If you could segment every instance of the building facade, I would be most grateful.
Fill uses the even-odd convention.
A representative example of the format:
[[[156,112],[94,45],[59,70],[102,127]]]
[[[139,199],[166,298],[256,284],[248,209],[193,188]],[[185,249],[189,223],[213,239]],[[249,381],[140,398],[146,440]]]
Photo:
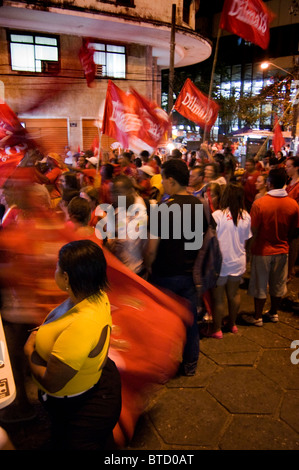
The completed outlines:
[[[174,67],[187,66],[207,59],[212,53],[212,43],[195,30],[195,17],[200,1],[180,0],[165,0],[151,3],[146,0],[81,0],[9,1],[3,0],[0,7],[0,99],[7,103],[34,137],[43,139],[50,151],[62,152],[67,144],[75,151],[89,148],[100,131],[108,80],[112,80],[122,90],[127,91],[132,87],[145,96],[161,105],[161,69],[169,67],[170,53],[171,27],[175,23]],[[93,87],[88,87],[79,56],[82,45],[86,38],[95,50],[96,78]],[[112,142],[103,135],[102,146],[107,149]],[[172,4],[176,4],[176,15],[173,19]]]
[[[265,4],[274,14],[274,18],[270,25],[270,42],[266,50],[226,31],[221,31],[217,64],[219,66],[214,79],[214,99],[228,98],[227,99],[258,95],[267,87],[274,90],[259,106],[260,117],[250,127],[264,131],[273,129],[275,114],[282,118],[286,107],[290,101],[294,101],[299,89],[299,51],[298,34],[299,12],[298,2],[293,0],[263,0]],[[212,38],[215,45],[224,0],[216,0],[213,9],[209,8],[207,1],[203,1],[197,14],[196,28],[200,33]],[[236,115],[225,120],[225,112],[224,115],[218,119],[214,131],[216,138],[224,137],[246,126],[246,122]],[[298,123],[298,105],[290,106],[288,125],[284,126],[285,133],[290,135],[289,140],[292,140],[294,152],[297,148],[299,132]],[[268,67],[263,69],[261,65],[268,61]],[[286,124],[283,119],[281,123]]]
[[[225,30],[220,31],[215,71],[213,78],[212,97],[220,106],[218,117],[209,135],[209,139],[224,142],[231,141],[232,137],[241,129],[250,127],[255,130],[261,129],[260,138],[253,137],[255,145],[252,154],[264,139],[265,134],[273,129],[275,114],[282,118],[287,106],[288,112],[282,122],[285,134],[295,153],[298,148],[299,126],[298,112],[299,98],[299,61],[298,38],[299,4],[298,0],[263,0],[265,4],[274,14],[274,18],[270,25],[270,42],[266,50]],[[211,82],[211,75],[219,30],[220,18],[225,0],[201,0],[196,16],[195,28],[197,32],[213,41],[213,52],[208,60],[190,66],[177,68],[175,72],[175,97],[177,97],[186,78],[190,78],[203,93],[208,94]],[[204,130],[174,111],[173,116],[173,136],[178,136],[178,142],[187,140],[190,148],[201,140]],[[162,70],[162,101],[167,107],[168,70]],[[244,0],[234,0],[233,5],[247,5]],[[254,105],[249,108],[247,98],[251,98]],[[268,61],[268,67],[263,69],[261,65]],[[252,99],[260,97],[258,105]]]

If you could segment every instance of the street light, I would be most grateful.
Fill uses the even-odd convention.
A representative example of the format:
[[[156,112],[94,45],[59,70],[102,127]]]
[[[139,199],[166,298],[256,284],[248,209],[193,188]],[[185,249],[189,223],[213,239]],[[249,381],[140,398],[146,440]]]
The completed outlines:
[[[274,67],[283,71],[289,75],[292,75],[290,76],[294,77],[292,73],[289,72],[283,68],[271,62],[266,61],[266,62],[261,63],[260,67],[261,67],[262,70],[264,70],[268,69],[270,65]]]

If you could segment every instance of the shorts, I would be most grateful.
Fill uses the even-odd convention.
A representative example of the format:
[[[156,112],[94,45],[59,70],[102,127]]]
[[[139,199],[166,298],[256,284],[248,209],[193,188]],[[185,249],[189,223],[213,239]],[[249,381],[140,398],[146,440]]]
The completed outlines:
[[[239,282],[240,283],[242,279],[242,276],[238,275],[239,276],[230,275],[226,275],[228,276],[219,276],[218,280],[217,281],[216,286],[224,286],[229,281],[235,282]]]
[[[285,295],[287,291],[286,285],[288,273],[288,254],[278,254],[276,255],[263,256],[257,255],[253,255],[251,265],[251,274],[249,283],[248,294],[255,298],[264,299],[267,297],[267,288],[269,284],[269,295],[275,297],[281,297]]]

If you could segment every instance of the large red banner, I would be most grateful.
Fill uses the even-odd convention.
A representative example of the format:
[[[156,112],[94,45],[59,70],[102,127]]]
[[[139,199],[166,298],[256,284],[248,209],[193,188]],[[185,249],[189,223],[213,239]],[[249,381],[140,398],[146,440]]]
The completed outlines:
[[[174,109],[191,121],[203,128],[205,127],[209,131],[214,124],[217,118],[219,107],[214,101],[210,99],[197,88],[188,77],[185,82],[183,87],[175,103]]]
[[[275,15],[268,9],[262,0],[225,0],[220,21],[220,28],[233,33],[240,37],[257,45],[264,49],[268,48],[270,37],[270,23],[273,19]]]
[[[119,88],[109,80],[107,91],[103,118],[102,133],[114,138],[122,144],[123,148],[129,148],[133,150],[154,150],[162,139],[165,132],[169,126],[169,120],[167,115],[154,103],[141,96],[133,89],[127,93]]]

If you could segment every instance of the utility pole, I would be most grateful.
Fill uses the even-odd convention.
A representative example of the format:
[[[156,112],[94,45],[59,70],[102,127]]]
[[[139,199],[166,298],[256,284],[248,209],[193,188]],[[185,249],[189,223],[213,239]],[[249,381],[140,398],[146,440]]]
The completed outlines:
[[[172,20],[171,31],[170,52],[170,58],[169,77],[168,98],[168,114],[170,115],[171,112],[173,107],[173,95],[174,73],[174,66],[175,44],[175,36],[176,14],[176,4],[172,4]]]

